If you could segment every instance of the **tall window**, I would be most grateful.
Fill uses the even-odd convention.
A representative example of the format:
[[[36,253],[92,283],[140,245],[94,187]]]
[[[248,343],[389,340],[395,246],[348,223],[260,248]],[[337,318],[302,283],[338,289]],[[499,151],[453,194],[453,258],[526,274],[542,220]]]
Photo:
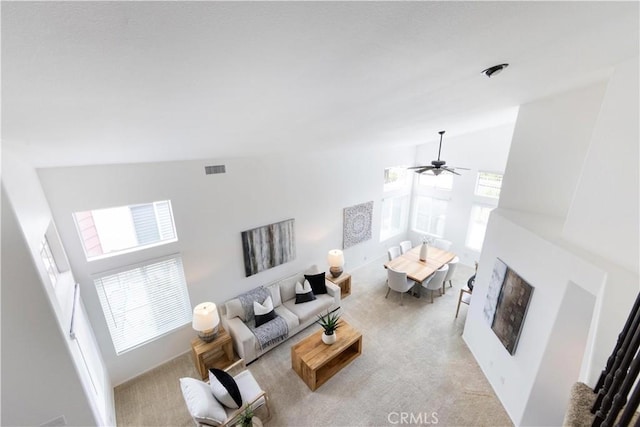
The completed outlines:
[[[419,174],[419,185],[436,189],[440,190],[451,191],[453,187],[453,174],[447,173],[442,173],[438,176],[429,173]]]
[[[155,260],[151,263],[115,273],[106,274],[94,280],[116,352],[120,354],[191,322],[191,306],[186,285],[181,258],[175,256],[167,259]]]
[[[171,202],[167,200],[150,203],[79,212],[73,214],[86,256],[88,260],[101,258],[160,244],[176,241],[177,237],[171,207]]]
[[[477,176],[475,191],[475,195],[480,196],[494,198],[498,199],[500,194],[503,175],[502,174],[486,172],[479,172]]]
[[[416,204],[414,220],[414,229],[419,232],[439,237],[443,237],[444,233],[448,201],[431,197],[419,196],[416,199]]]
[[[58,278],[59,273],[59,269],[57,265],[54,257],[52,253],[51,248],[46,237],[45,237],[42,242],[40,251],[40,255],[43,261],[46,270],[50,279],[52,286],[56,286]]]
[[[406,186],[408,182],[408,172],[406,168],[398,166],[399,167],[391,167],[385,168],[384,173],[384,191],[389,191],[399,189]]]
[[[393,236],[401,233],[405,231],[407,223],[409,207],[409,196],[401,196],[397,197],[387,198],[382,201],[382,220],[380,236],[381,241],[385,240]]]
[[[490,213],[496,207],[483,205],[474,204],[472,207],[469,222],[465,245],[470,248],[477,251],[481,251],[485,235]]]

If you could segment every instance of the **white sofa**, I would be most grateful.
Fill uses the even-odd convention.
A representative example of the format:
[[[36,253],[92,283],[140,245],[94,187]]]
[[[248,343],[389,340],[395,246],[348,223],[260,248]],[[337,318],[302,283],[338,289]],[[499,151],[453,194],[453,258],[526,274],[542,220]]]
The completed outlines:
[[[286,321],[288,328],[288,338],[314,323],[318,315],[340,307],[340,287],[325,279],[327,294],[317,294],[315,300],[300,304],[295,304],[295,286],[296,282],[304,283],[304,274],[315,274],[310,271],[293,275],[265,286],[269,290],[272,297],[275,313],[280,316]],[[236,353],[248,364],[284,341],[273,344],[265,348],[260,348],[258,341],[243,319],[239,309],[240,302],[237,297],[228,301],[220,307],[222,323],[231,336]]]

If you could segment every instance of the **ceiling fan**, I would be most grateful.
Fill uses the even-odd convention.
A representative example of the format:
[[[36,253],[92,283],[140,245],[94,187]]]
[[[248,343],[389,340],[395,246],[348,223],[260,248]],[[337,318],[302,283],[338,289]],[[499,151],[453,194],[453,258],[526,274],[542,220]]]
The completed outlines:
[[[407,169],[415,169],[415,173],[421,174],[429,171],[434,175],[438,175],[444,171],[457,175],[461,175],[455,171],[455,169],[464,170],[471,170],[467,168],[457,167],[450,167],[446,166],[446,162],[440,159],[441,148],[443,135],[446,131],[439,131],[440,136],[440,140],[438,154],[438,159],[431,161],[431,165],[427,165],[410,167]]]

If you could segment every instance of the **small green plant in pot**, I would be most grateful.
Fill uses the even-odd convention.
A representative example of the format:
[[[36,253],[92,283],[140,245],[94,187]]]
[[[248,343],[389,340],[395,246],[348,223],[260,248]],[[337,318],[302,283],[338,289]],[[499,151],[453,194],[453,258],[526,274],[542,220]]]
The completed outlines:
[[[332,311],[327,311],[327,314],[323,315],[318,315],[318,319],[317,323],[325,330],[322,336],[322,339],[325,344],[331,344],[335,343],[336,339],[336,331],[340,324],[339,322],[340,316],[337,312],[338,308],[337,308]]]
[[[239,416],[239,425],[242,427],[252,427],[253,423],[253,411],[251,405],[247,404],[244,410]]]

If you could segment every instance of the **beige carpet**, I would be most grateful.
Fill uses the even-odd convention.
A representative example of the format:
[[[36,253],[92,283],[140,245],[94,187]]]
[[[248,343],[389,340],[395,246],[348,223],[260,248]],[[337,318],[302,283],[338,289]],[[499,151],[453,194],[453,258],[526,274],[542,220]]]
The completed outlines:
[[[513,425],[461,337],[468,306],[462,305],[459,319],[454,319],[459,290],[474,270],[459,265],[454,277],[454,286],[431,304],[426,291],[424,297],[419,299],[404,295],[404,306],[399,306],[399,295],[392,291],[388,299],[384,298],[386,291],[386,275],[381,259],[352,272],[352,294],[343,300],[343,318],[363,333],[363,354],[316,391],[312,393],[290,367],[290,346],[319,329],[317,325],[309,327],[249,365],[249,369],[270,395],[273,415],[268,426],[367,426],[390,425],[497,426]],[[178,379],[183,376],[197,377],[190,354],[186,354],[115,389],[117,423],[121,426],[193,426],[181,396]]]

